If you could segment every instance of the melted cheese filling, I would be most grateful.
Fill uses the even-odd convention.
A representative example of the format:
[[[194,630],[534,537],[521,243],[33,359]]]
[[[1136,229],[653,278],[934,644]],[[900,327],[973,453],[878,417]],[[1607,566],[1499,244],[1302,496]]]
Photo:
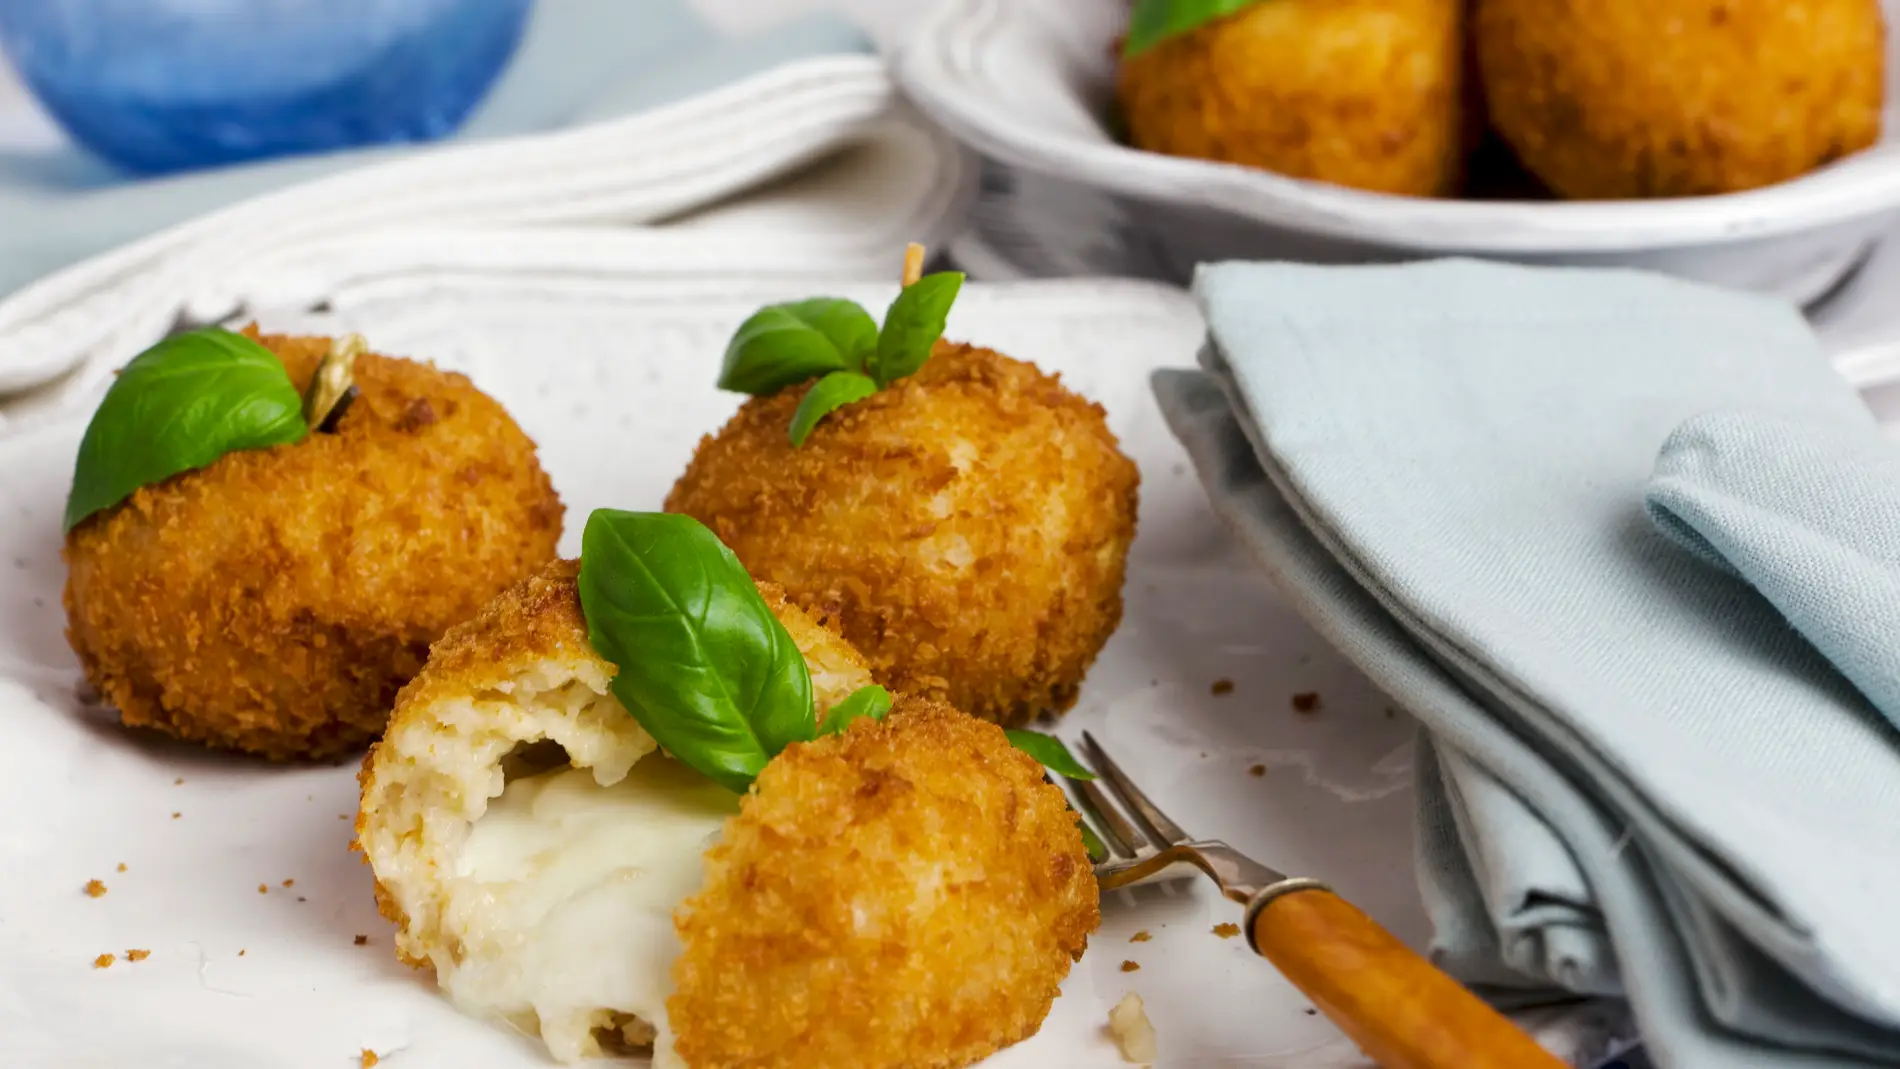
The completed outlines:
[[[678,762],[657,753],[638,761],[623,780],[603,786],[589,771],[567,767],[511,780],[474,825],[460,855],[446,923],[462,936],[462,952],[450,969],[437,969],[440,985],[464,1012],[499,1017],[538,1030],[553,1056],[567,1063],[603,1053],[594,1030],[613,1032],[632,1014],[653,1027],[655,1069],[678,1065],[665,1013],[672,964],[680,949],[671,914],[702,883],[702,856],[738,807],[738,797]]]

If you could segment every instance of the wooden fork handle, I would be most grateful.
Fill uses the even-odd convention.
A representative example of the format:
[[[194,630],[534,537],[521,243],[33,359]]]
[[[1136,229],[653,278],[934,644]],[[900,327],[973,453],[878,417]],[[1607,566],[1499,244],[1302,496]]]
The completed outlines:
[[[1323,887],[1306,887],[1277,895],[1253,911],[1250,933],[1253,947],[1273,964],[1384,1069],[1566,1069],[1566,1065],[1462,985],[1418,955],[1357,908]]]

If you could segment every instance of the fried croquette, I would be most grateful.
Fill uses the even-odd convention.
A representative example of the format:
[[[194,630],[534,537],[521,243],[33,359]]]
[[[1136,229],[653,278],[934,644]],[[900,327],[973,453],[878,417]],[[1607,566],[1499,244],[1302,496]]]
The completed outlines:
[[[1134,535],[1139,474],[1107,426],[1104,412],[1032,365],[971,345],[941,342],[919,371],[827,416],[800,448],[790,445],[785,428],[808,386],[750,399],[716,435],[708,436],[667,498],[666,509],[696,517],[731,548],[752,574],[781,584],[794,602],[822,619],[837,619],[846,638],[868,657],[880,682],[899,692],[935,698],[978,717],[1011,726],[1072,706],[1085,673],[1121,619],[1125,557]]]
[[[1688,196],[1739,191],[1784,181],[1872,144],[1879,137],[1884,88],[1885,28],[1879,0],[1625,0],[1585,4],[1536,0],[1476,0],[1474,33],[1492,122],[1530,171],[1563,197],[1586,199]]]
[[[1131,143],[1147,151],[1248,165],[1295,177],[1390,194],[1439,197],[1457,192],[1467,149],[1479,127],[1468,115],[1463,0],[1275,0],[1259,3],[1156,44],[1121,61],[1118,95]]]
[[[477,616],[448,630],[422,671],[399,695],[385,735],[365,759],[356,844],[374,870],[379,909],[397,925],[396,952],[408,964],[433,968],[445,993],[473,1015],[501,1018],[541,1038],[562,1062],[657,1042],[664,1065],[669,1042],[664,1015],[670,961],[678,948],[671,910],[699,885],[702,850],[738,805],[737,797],[664,754],[609,690],[614,668],[592,649],[576,586],[578,562],[558,561],[500,596]],[[870,681],[868,666],[854,649],[761,582],[758,588],[806,659],[819,713]]]
[[[129,499],[78,524],[66,539],[68,637],[92,686],[131,725],[277,760],[330,758],[359,749],[380,733],[396,692],[423,666],[431,641],[553,557],[562,526],[562,505],[536,458],[535,446],[501,407],[462,376],[407,360],[364,354],[353,365],[360,394],[331,433],[315,433],[293,444],[229,453],[205,467],[138,490]],[[325,338],[263,336],[301,391],[330,345]]]
[[[706,853],[705,887],[685,903],[677,920],[684,951],[673,970],[677,989],[667,1004],[679,1051],[689,1065],[843,1069],[966,1065],[1034,1033],[1099,921],[1098,891],[1073,812],[1033,759],[1011,747],[1001,730],[931,700],[903,698],[883,721],[861,720],[842,733],[789,747],[765,767],[719,844]]]

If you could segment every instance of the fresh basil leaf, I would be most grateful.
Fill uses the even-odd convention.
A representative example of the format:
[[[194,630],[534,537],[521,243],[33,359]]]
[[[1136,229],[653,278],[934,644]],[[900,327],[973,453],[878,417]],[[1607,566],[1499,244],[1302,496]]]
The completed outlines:
[[[735,792],[743,792],[769,760],[792,742],[814,739],[816,731],[810,677],[804,658],[737,558],[705,526],[685,515],[596,509],[584,527],[578,587],[590,641],[599,655],[617,666],[612,693],[669,753]]]
[[[116,505],[140,488],[210,464],[227,453],[296,442],[307,435],[300,396],[280,361],[264,346],[240,334],[209,328],[171,336],[132,359],[112,383],[81,439],[64,519],[68,531],[96,512]]]
[[[819,728],[819,736],[843,732],[853,721],[866,717],[876,720],[883,718],[892,707],[893,697],[883,686],[871,685],[859,689],[832,707]]]
[[[823,417],[840,407],[869,397],[879,390],[878,384],[867,375],[850,371],[838,371],[828,374],[819,380],[808,390],[795,411],[789,426],[790,441],[794,447],[800,447]]]
[[[1123,58],[1136,55],[1171,37],[1191,31],[1205,24],[1240,11],[1264,0],[1135,0],[1123,45]]]
[[[1078,813],[1078,825],[1087,855],[1092,863],[1100,864],[1110,859],[1111,855],[1106,845],[1092,829],[1086,819]]]
[[[942,335],[949,311],[958,294],[965,275],[958,272],[939,272],[924,277],[902,289],[889,308],[878,341],[875,359],[866,370],[881,387],[917,371],[929,357],[935,344]]]
[[[754,395],[765,395],[833,371],[860,370],[877,345],[878,329],[868,312],[852,301],[834,298],[818,298],[764,307],[743,322],[727,346],[718,388]]]
[[[1005,733],[1012,745],[1035,759],[1047,769],[1074,780],[1093,780],[1097,777],[1080,763],[1058,738],[1039,732],[1016,729],[1005,729]]]

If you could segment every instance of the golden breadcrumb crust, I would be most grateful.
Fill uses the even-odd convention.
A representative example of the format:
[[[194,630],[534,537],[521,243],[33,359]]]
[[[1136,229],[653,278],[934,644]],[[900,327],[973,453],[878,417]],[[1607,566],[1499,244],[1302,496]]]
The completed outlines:
[[[1030,364],[975,346],[942,342],[919,372],[824,418],[801,448],[791,447],[786,428],[807,386],[748,400],[718,434],[706,437],[665,502],[667,510],[691,515],[710,527],[756,576],[777,582],[805,610],[840,623],[844,635],[868,657],[880,681],[895,691],[936,698],[979,717],[1013,726],[1072,705],[1086,671],[1121,619],[1125,558],[1135,530],[1139,473],[1108,428],[1104,412]]]
[[[1011,747],[1001,730],[933,701],[905,697],[883,721],[861,720],[841,734],[789,747],[767,766],[707,858],[706,886],[675,914],[685,953],[676,961],[668,1014],[681,1056],[696,1069],[878,1069],[964,1066],[1035,1033],[1099,919],[1098,890],[1072,810],[1035,761]]]
[[[1456,191],[1475,124],[1466,119],[1463,0],[1275,0],[1255,5],[1167,40],[1121,62],[1119,96],[1131,142],[1143,150],[1249,165],[1291,176],[1378,192],[1439,197]]]
[[[1878,0],[1476,0],[1474,32],[1492,121],[1530,171],[1563,197],[1600,199],[1721,194],[1787,180],[1873,143],[1879,135],[1884,91],[1885,26]]]
[[[609,692],[614,666],[599,657],[589,641],[577,588],[578,560],[556,560],[505,592],[472,618],[449,629],[432,650],[427,665],[399,694],[385,735],[364,758],[355,846],[375,868],[377,908],[397,925],[396,952],[408,965],[427,967],[432,953],[459,955],[456,935],[442,927],[441,872],[450,867],[467,830],[502,786],[505,759],[520,747],[548,740],[561,745],[571,763],[617,782],[632,764],[656,748],[653,740]],[[871,680],[862,656],[836,633],[812,620],[767,582],[758,588],[807,660],[820,717],[835,703]]]
[[[130,725],[154,728],[180,738],[281,760],[332,758],[359,749],[380,733],[395,694],[422,666],[432,640],[553,557],[562,526],[562,506],[527,437],[501,407],[462,376],[407,360],[364,353],[354,364],[360,395],[332,434],[314,434],[295,444],[228,454],[206,467],[138,490],[124,503],[84,520],[66,538],[68,637],[90,682]],[[301,391],[329,344],[328,338],[260,336]]]

